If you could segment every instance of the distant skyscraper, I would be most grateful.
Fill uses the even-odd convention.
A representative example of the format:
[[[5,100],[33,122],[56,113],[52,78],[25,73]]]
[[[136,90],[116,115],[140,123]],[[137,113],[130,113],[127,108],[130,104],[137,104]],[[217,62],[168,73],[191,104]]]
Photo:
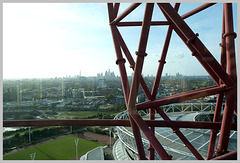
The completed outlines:
[[[17,82],[17,99],[18,103],[20,101],[22,101],[22,93],[21,82],[19,79]]]
[[[181,78],[180,83],[181,88],[183,89],[187,88],[186,87],[185,79],[183,78]]]
[[[40,77],[40,98],[41,100],[43,96],[42,93],[42,79]]]
[[[65,93],[65,87],[64,78],[62,78],[62,99],[64,99]]]

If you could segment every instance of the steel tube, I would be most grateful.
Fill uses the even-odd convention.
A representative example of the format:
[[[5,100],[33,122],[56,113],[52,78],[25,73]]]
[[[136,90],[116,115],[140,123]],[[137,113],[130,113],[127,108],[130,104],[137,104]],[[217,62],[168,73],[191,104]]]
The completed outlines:
[[[184,19],[185,19],[205,9],[215,4],[216,3],[207,3],[203,5],[181,16],[183,20]],[[137,21],[135,22],[118,22],[117,26],[121,27],[122,26],[142,26],[142,22]],[[169,25],[171,24],[167,21],[152,21],[151,24],[151,26],[168,25]]]
[[[129,120],[122,120],[104,119],[70,119],[68,120],[11,120],[13,121],[9,120],[3,121],[3,127],[20,127],[37,126],[130,126],[130,124]]]
[[[115,3],[113,9],[114,11],[114,15],[112,16],[116,17],[117,17],[117,16],[119,9],[120,3]]]
[[[208,149],[207,160],[212,159],[215,145],[217,133],[218,133],[218,130],[215,129],[211,131],[210,139]],[[223,93],[220,93],[217,98],[216,106],[214,115],[213,122],[219,122],[220,120],[221,111],[223,99]]]
[[[124,57],[123,59],[122,54],[120,47],[119,40],[117,36],[117,30],[116,26],[110,25],[110,27],[112,35],[114,45],[116,54],[117,61],[116,63],[118,64],[121,78],[122,88],[123,86],[123,91],[125,99],[125,103],[127,104],[128,102],[129,92],[130,90],[127,75],[125,67]],[[113,18],[114,20],[113,13],[113,5],[109,3],[108,4],[109,20],[110,22]]]
[[[198,160],[203,160],[203,158],[199,153],[188,140],[182,133],[179,129],[180,128],[175,127],[171,127],[174,133],[176,133],[176,134],[188,148]],[[159,107],[156,108],[157,111],[165,121],[169,121],[168,122],[172,120],[166,115],[166,114],[163,110],[159,109],[161,108]]]
[[[236,67],[235,52],[234,41],[235,37],[234,36],[233,25],[232,4],[228,3],[224,3],[224,7],[225,19],[225,29],[226,33],[224,37],[226,37],[226,47],[227,65],[227,69],[228,73],[233,80],[232,89],[225,93],[226,97],[226,102],[223,117],[221,130],[219,138],[219,141],[217,149],[217,156],[227,153],[228,143],[230,134],[230,130],[232,123],[232,119],[237,98],[236,99],[237,94],[236,81],[237,83],[236,74]]]
[[[142,26],[142,22],[138,21],[134,21],[136,22],[120,22],[116,25],[119,27],[124,27],[129,26],[127,27],[132,26]],[[167,21],[153,21],[149,24],[152,26],[167,25],[171,24]]]
[[[129,63],[131,68],[134,70],[135,64],[135,63],[134,59],[133,59],[131,54],[125,43],[125,42],[122,37],[119,31],[117,30],[118,31],[118,35],[120,43],[120,44],[125,55]],[[149,91],[147,86],[141,74],[140,79],[140,83],[143,89],[143,90],[148,98],[149,99],[151,99],[151,95],[150,91]]]
[[[212,130],[211,133],[209,144],[207,158],[207,160],[212,159],[215,145],[216,141],[217,133],[220,131],[216,130]],[[220,117],[222,105],[223,99],[224,94],[222,93],[218,95],[216,104],[215,111],[214,115],[213,122],[218,122],[220,121]],[[222,39],[220,46],[221,44],[221,65],[226,72],[226,46],[225,39],[223,36]],[[222,36],[225,34],[225,12],[223,12],[222,29]],[[221,82],[223,81],[219,80],[219,84],[223,83]]]
[[[218,86],[212,86],[214,87],[209,87],[202,89],[190,91],[173,95],[172,96],[168,96],[158,99],[152,100],[154,101],[149,101],[137,104],[137,106],[136,104],[137,110],[141,110],[149,108],[153,108],[156,107],[170,104],[175,103],[177,103],[185,101],[202,97],[206,97],[207,96],[217,94],[226,91],[226,87],[225,86],[221,86],[217,87]]]
[[[172,28],[171,24],[168,28],[168,29],[164,45],[161,57],[158,68],[157,74],[155,78],[153,88],[152,87],[151,99],[149,100],[156,99],[156,96],[159,85],[161,78],[163,67],[165,63],[165,60],[167,52],[169,45],[172,32]],[[149,143],[149,158],[150,160],[154,160],[154,148],[153,150],[152,145],[150,141]],[[150,120],[154,120],[155,118],[155,110],[154,108],[150,108],[149,111],[149,118]],[[174,8],[178,11],[180,4],[181,3],[176,3]],[[155,129],[154,127],[150,127],[150,129],[153,133],[153,134],[155,133]],[[166,120],[165,118],[164,120]]]
[[[153,11],[154,5],[154,3],[147,3],[146,6],[144,18],[142,28],[139,42],[138,51],[141,55],[145,54],[147,45],[148,38],[150,29],[150,25]]]
[[[218,86],[219,84],[219,79],[217,75],[215,73],[212,67],[209,66],[204,59],[202,59],[201,55],[196,51],[192,45],[187,43],[187,39],[185,37],[181,32],[176,26],[175,24],[171,24],[175,31],[186,45],[192,53],[192,55],[196,57],[196,58],[209,74]],[[164,12],[163,13],[165,17],[168,17]]]
[[[145,157],[145,152],[143,146],[143,144],[141,136],[140,130],[136,123],[130,115],[129,118],[132,129],[135,140],[136,148],[137,146],[138,155],[140,160],[147,160],[146,155]]]
[[[129,95],[129,98],[127,107],[129,115],[133,113],[137,113],[137,111],[135,107],[137,94],[138,94],[139,84],[140,79],[142,71],[142,68],[144,60],[144,55],[141,54],[145,54],[146,46],[149,32],[153,9],[154,4],[146,4],[145,12],[144,17],[142,29],[140,38],[138,51],[139,55],[137,55],[136,63],[134,69],[134,74],[132,83]],[[137,131],[138,132],[133,132],[135,139],[136,144],[139,155],[139,159],[145,159],[145,154],[141,137],[139,130],[140,129],[136,126],[136,122],[132,122],[134,121],[130,118],[133,131]]]
[[[4,120],[3,123],[3,127],[19,127],[40,126],[130,126],[130,122],[129,120],[125,120],[101,119],[80,119],[82,120],[76,119],[77,120],[72,119],[70,120]],[[189,128],[210,129],[220,129],[221,127],[221,122],[203,122],[193,121],[195,122],[187,121],[176,121],[170,120],[172,121],[158,120],[145,120],[146,124],[151,127],[151,126],[156,127],[168,127],[185,128]],[[231,130],[237,131],[237,124],[232,124]]]
[[[198,160],[204,160],[204,159],[194,147],[182,133],[178,128],[176,131],[177,136],[181,139],[181,140],[188,148],[192,153]]]
[[[178,14],[172,7],[170,4],[164,3],[158,3],[158,5],[164,13],[168,15],[166,18],[170,21],[174,23],[175,25],[181,32],[188,41],[188,43],[192,45],[195,49],[201,56],[210,67],[212,67],[212,68],[216,74],[228,87],[232,86],[233,82],[233,81],[230,77],[223,69],[217,61],[212,55],[209,51],[198,38],[189,27]]]
[[[223,38],[223,36],[225,33],[225,12],[223,12],[222,28],[222,34],[221,45],[220,43],[221,49],[221,65],[226,72],[226,41],[224,36]]]
[[[182,19],[185,19],[203,10],[212,6],[213,5],[217,4],[215,3],[206,3],[204,4],[189,12],[181,16]]]
[[[149,149],[148,147],[149,153],[149,160],[154,160],[155,155],[154,154],[155,152],[153,147],[150,141],[149,142]],[[149,111],[149,120],[155,120],[155,109],[154,108],[150,108]],[[150,129],[153,135],[155,135],[155,128],[152,126],[151,125]]]
[[[119,66],[120,73],[121,77],[121,79],[125,100],[126,105],[128,106],[129,91],[130,91],[128,80],[126,72],[124,62],[125,64],[125,61],[122,56],[118,35],[117,27],[114,25],[113,25],[110,23],[110,26],[112,34],[114,44],[116,53],[117,60],[116,62]],[[140,159],[146,159],[145,156],[142,142],[140,132],[136,125],[134,121],[130,118],[130,122],[134,135],[136,144]],[[114,18],[113,4],[112,6],[112,4],[108,4],[109,18],[109,19],[111,23]]]
[[[171,121],[163,120],[155,120],[153,121],[145,120],[147,125],[149,126],[160,127],[165,127],[182,128],[187,128],[210,129],[220,129],[221,127],[221,122],[211,122],[193,121],[179,121],[169,120]],[[237,131],[237,124],[232,124],[231,130]]]
[[[146,124],[142,119],[139,114],[130,114],[130,115],[134,120],[138,126],[142,131],[147,138],[151,143],[153,147],[161,158],[163,160],[169,160],[173,157],[169,155],[168,154],[160,143],[151,131]]]
[[[167,34],[165,40],[162,52],[161,57],[159,61],[159,64],[156,77],[155,78],[153,87],[152,91],[151,95],[152,93],[152,98],[156,99],[157,92],[161,78],[164,65],[167,62],[165,61],[169,45],[173,29],[171,24],[168,28]],[[174,8],[177,12],[178,11],[180,4],[181,3],[176,3]]]
[[[110,24],[115,25],[128,15],[130,13],[142,3],[134,3],[131,5],[124,11],[116,18],[110,22]]]
[[[234,86],[238,85],[237,84],[236,66],[235,51],[235,45],[234,40],[236,36],[236,33],[234,33],[233,24],[233,17],[232,8],[232,4],[228,3],[227,3],[225,4],[224,5],[226,10],[225,13],[225,30],[226,32],[223,37],[225,37],[226,43],[226,49],[227,69],[228,73],[233,80],[234,82]]]
[[[210,160],[237,160],[237,150],[234,151],[229,153],[216,157]]]
[[[228,91],[230,92],[225,93],[226,95],[226,101],[223,116],[221,129],[219,139],[217,150],[217,151],[216,155],[219,156],[223,154],[227,153],[227,148],[228,148],[230,132],[232,123],[232,119],[234,110],[234,99],[232,97],[236,96],[235,91],[233,90]]]
[[[136,113],[137,111],[135,107],[137,94],[138,94],[139,85],[140,77],[142,72],[142,68],[144,60],[144,56],[146,48],[148,37],[150,26],[151,19],[152,15],[153,9],[154,4],[146,4],[145,14],[144,17],[144,21],[142,29],[139,43],[138,50],[139,55],[137,55],[136,64],[135,63],[134,74],[130,92],[129,99],[128,107],[129,113]]]

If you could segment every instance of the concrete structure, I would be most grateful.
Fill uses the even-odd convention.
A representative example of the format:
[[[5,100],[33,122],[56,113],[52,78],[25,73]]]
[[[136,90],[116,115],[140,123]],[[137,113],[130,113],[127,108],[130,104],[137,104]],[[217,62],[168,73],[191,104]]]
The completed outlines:
[[[88,152],[84,155],[80,157],[80,160],[104,160],[104,156],[103,147],[101,146],[96,148],[95,148],[92,150]]]

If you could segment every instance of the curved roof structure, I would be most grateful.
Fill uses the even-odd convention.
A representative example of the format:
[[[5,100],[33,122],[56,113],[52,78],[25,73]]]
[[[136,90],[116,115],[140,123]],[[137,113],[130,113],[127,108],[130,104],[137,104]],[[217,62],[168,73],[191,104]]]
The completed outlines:
[[[155,134],[158,140],[162,143],[164,148],[168,153],[172,155],[172,160],[193,160],[197,159],[194,156],[179,138],[170,128],[162,127],[155,127]],[[125,151],[131,150],[134,154],[138,155],[137,154],[136,147],[132,141],[134,140],[131,128],[127,127],[116,127],[119,138],[115,144],[113,148],[113,154],[116,154],[115,160],[131,160],[130,153]],[[206,129],[199,129],[183,128],[179,130],[183,133],[183,134],[201,154],[206,160],[210,139],[211,131]],[[209,115],[214,112],[207,112],[205,111],[201,112],[197,112],[172,112],[167,114],[171,120],[188,121],[196,121],[196,116],[198,121],[210,121],[211,119]],[[237,150],[237,131],[231,131],[229,142],[228,151],[231,152]],[[121,113],[120,112],[121,116],[115,118],[128,118],[127,111]],[[144,146],[148,146],[149,142],[147,140],[143,135]],[[220,133],[217,133],[217,140],[218,141]],[[162,159],[156,156],[158,155],[155,152],[156,159]],[[164,120],[160,116],[157,120]],[[146,156],[149,151],[145,150]],[[142,117],[146,117],[149,115],[145,115]],[[197,116],[201,116],[200,118]],[[213,154],[216,155],[216,153]]]

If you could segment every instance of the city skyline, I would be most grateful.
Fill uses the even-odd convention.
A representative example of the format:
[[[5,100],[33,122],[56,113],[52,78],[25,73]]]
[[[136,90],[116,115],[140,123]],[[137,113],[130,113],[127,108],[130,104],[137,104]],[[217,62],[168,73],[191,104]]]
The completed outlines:
[[[109,69],[119,76],[118,66],[115,64],[116,58],[108,20],[107,7],[107,3],[7,3],[3,3],[3,78],[51,78],[77,75],[81,71],[82,76],[94,76]],[[221,41],[222,21],[222,4],[217,4],[212,6],[213,10],[207,10],[185,20],[195,32],[200,34],[199,37],[218,61],[220,58],[220,47],[218,46]],[[171,75],[178,73],[188,76],[195,75],[208,75],[184,44],[177,36],[175,32],[173,33],[163,74],[167,73]],[[156,27],[151,27],[147,49],[148,56],[146,57],[143,69],[143,75],[156,75],[157,68],[161,53],[167,27]],[[138,48],[138,41],[141,29],[140,27],[123,28],[120,31],[129,47],[129,49],[135,59],[134,53]],[[123,20],[142,20],[145,4],[143,4]],[[180,5],[179,13],[181,15],[201,5],[197,3],[184,3]],[[157,6],[155,6],[152,20],[165,20]],[[237,10],[237,5],[233,4],[234,18],[234,30],[237,30],[236,14]],[[131,4],[120,4],[119,14],[125,9]],[[127,71],[129,77],[134,72],[129,68]],[[130,66],[126,61],[126,67]],[[201,19],[202,22],[196,21]]]
[[[89,78],[100,78],[111,77],[109,76],[116,78],[120,78],[120,76],[119,74],[115,74],[115,72],[110,69],[106,70],[107,71],[97,73],[96,75],[88,76],[81,75],[81,70],[80,73],[76,74],[61,76],[42,77],[32,77],[26,78],[28,77],[10,78],[3,78],[3,80],[23,80],[28,79],[26,80],[37,79],[50,79],[59,78],[57,79],[66,78],[74,78],[78,77]],[[162,77],[202,77],[207,77],[211,78],[210,75],[206,74],[200,75],[194,75],[196,74],[190,75],[185,75],[178,72],[174,74],[168,73],[166,73],[162,74]],[[155,75],[151,74],[142,74],[143,77],[156,77]],[[134,74],[132,71],[131,75],[129,72],[128,77],[133,77],[133,73]],[[110,72],[110,74],[107,74],[106,76],[106,72]]]

